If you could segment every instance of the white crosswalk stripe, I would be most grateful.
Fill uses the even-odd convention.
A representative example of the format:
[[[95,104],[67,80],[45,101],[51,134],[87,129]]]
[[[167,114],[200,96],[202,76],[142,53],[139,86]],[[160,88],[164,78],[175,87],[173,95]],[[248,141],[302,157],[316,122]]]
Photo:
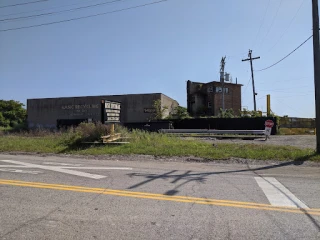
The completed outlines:
[[[278,181],[275,178],[271,177],[255,177],[255,179],[260,188],[261,188],[268,199],[271,205],[277,206],[292,207],[308,209],[308,206],[305,204],[300,200],[284,186]]]

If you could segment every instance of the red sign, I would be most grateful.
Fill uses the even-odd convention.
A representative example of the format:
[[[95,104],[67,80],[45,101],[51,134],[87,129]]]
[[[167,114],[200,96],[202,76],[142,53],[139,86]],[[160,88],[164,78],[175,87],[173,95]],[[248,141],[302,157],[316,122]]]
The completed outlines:
[[[274,126],[274,122],[271,120],[266,120],[265,123],[265,127],[272,128]]]

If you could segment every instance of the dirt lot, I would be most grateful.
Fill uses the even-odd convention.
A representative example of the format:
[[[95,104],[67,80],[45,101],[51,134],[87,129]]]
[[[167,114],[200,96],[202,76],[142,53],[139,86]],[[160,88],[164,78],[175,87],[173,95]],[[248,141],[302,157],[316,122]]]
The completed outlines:
[[[246,140],[238,139],[226,139],[222,140],[214,139],[207,139],[206,141],[221,143],[249,143],[260,144],[281,145],[288,145],[301,148],[308,148],[315,149],[316,147],[316,136],[314,135],[285,135],[279,136],[281,135],[277,136],[271,136],[269,137],[271,138],[266,141],[263,140],[265,139]]]

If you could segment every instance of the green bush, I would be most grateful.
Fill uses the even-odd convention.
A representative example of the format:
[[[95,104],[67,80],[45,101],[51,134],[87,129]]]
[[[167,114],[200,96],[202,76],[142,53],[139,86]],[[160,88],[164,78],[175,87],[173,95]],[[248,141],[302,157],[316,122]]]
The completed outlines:
[[[115,124],[115,131],[116,133],[120,133],[122,137],[129,137],[130,134],[129,133],[128,129],[125,127],[119,124]]]
[[[76,145],[80,144],[82,142],[90,142],[99,141],[101,137],[102,136],[110,134],[110,126],[99,123],[96,124],[92,123],[81,123],[80,125],[74,128],[72,127],[67,130],[63,135],[62,139],[62,143],[69,146]]]
[[[18,122],[12,122],[12,130],[10,131],[16,132],[27,131],[28,129],[28,125],[26,121],[20,123]]]

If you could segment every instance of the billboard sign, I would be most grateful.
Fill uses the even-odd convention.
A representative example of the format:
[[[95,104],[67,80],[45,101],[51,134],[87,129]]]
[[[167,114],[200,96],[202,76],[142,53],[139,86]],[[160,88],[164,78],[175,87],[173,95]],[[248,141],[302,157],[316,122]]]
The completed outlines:
[[[114,102],[106,100],[104,102],[104,123],[119,123],[120,121],[121,103],[117,102]]]

